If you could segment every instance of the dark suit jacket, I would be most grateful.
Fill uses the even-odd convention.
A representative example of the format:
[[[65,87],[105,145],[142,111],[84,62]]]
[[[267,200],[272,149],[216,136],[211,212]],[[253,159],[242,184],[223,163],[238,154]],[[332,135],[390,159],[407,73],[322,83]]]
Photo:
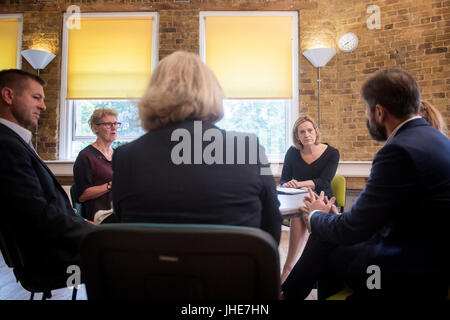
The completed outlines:
[[[49,169],[29,145],[13,131],[0,123],[0,202],[2,207],[0,215],[0,224],[9,223],[25,256],[25,268],[31,271],[44,272],[64,271],[67,265],[78,263],[79,257],[79,248],[84,235],[94,227],[75,214],[66,193]]]
[[[350,277],[364,286],[368,277],[367,267],[371,265],[379,265],[381,273],[381,289],[388,289],[410,284],[420,283],[424,284],[441,283],[445,291],[448,282],[450,245],[450,140],[428,124],[424,119],[420,118],[411,121],[402,126],[390,143],[385,145],[376,155],[373,161],[370,176],[365,188],[349,211],[339,215],[332,215],[317,211],[311,218],[312,233],[329,242],[344,245],[351,245],[363,242],[367,244],[366,248],[349,268]]]
[[[200,156],[203,150],[208,153],[206,148],[212,142],[201,142],[202,136],[194,135],[194,121],[189,120],[151,131],[138,139],[115,150],[113,158],[113,196],[114,210],[121,222],[187,223],[219,224],[257,227],[268,232],[279,242],[281,231],[281,221],[275,183],[272,175],[260,175],[262,165],[257,163],[253,164],[175,164],[172,158],[172,153],[179,154],[177,147],[183,140],[191,151],[189,158],[194,163],[194,149],[200,146]],[[202,123],[201,135],[207,130],[215,128],[223,138],[223,145],[226,146],[226,133],[212,125]],[[176,138],[171,142],[172,132],[183,132],[192,138],[191,141]],[[228,156],[224,147],[223,158]],[[233,161],[237,160],[235,151]],[[200,142],[195,146],[195,141]]]

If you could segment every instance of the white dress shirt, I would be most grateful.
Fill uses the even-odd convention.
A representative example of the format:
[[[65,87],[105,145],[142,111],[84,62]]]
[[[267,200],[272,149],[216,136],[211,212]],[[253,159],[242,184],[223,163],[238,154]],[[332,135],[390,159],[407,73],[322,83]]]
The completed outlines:
[[[0,118],[0,122],[12,130],[17,134],[29,145],[30,145],[34,151],[34,149],[31,142],[32,134],[29,130],[15,123],[10,121],[3,118]]]

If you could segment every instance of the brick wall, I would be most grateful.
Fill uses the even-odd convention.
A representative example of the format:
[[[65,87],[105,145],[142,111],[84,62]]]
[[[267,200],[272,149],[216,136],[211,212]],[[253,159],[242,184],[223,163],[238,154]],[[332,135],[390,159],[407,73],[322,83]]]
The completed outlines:
[[[341,151],[341,160],[371,160],[381,145],[371,141],[366,129],[364,109],[358,93],[362,83],[376,71],[388,67],[399,67],[411,73],[418,80],[424,98],[437,106],[450,127],[450,1],[424,0],[284,0],[193,0],[189,3],[175,3],[171,0],[57,0],[41,2],[33,0],[0,0],[0,13],[24,13],[23,42],[22,49],[27,49],[37,42],[49,47],[57,56],[40,74],[48,83],[46,90],[46,103],[48,108],[40,120],[40,133],[39,152],[44,159],[58,159],[59,102],[62,29],[62,15],[69,5],[76,4],[85,12],[132,11],[158,11],[160,15],[160,38],[159,51],[160,59],[178,49],[199,52],[199,10],[299,10],[299,33],[300,53],[320,43],[336,49],[338,54],[321,70],[322,139]],[[300,112],[309,114],[317,119],[317,70],[301,55],[299,63]],[[343,53],[337,49],[337,40],[342,34],[350,31],[358,34],[359,46],[353,53]],[[377,4],[381,10],[381,30],[369,30],[365,24],[370,15],[365,11],[370,4]],[[24,59],[22,65],[25,70],[34,71]]]

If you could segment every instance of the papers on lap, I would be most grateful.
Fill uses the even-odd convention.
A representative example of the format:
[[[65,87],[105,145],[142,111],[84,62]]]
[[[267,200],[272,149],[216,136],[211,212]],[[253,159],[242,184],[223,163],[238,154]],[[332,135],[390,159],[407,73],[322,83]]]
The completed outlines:
[[[104,221],[103,220],[110,216],[110,215],[114,213],[113,209],[109,209],[111,210],[98,210],[95,214],[94,219],[93,221],[100,224]]]
[[[298,194],[305,193],[309,192],[307,190],[292,188],[288,188],[277,186],[277,192],[281,194]]]

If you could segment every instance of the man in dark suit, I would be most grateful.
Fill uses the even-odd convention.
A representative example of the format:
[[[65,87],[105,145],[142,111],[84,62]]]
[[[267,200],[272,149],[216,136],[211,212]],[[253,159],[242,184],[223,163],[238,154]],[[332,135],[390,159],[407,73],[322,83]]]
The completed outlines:
[[[303,209],[311,234],[303,254],[282,287],[284,296],[289,299],[302,299],[307,295],[317,279],[321,296],[321,285],[325,284],[327,294],[322,293],[323,298],[341,288],[344,284],[353,290],[352,299],[405,299],[418,298],[445,299],[449,285],[450,177],[450,141],[418,115],[420,96],[418,85],[410,75],[398,69],[390,69],[378,72],[363,85],[361,93],[366,105],[367,125],[371,135],[376,141],[387,141],[374,158],[370,175],[366,186],[350,210],[340,215],[333,213],[332,202],[322,195],[318,196],[311,191]]]
[[[45,110],[43,87],[45,83],[41,78],[20,70],[11,69],[0,71],[0,183],[1,187],[0,202],[2,207],[0,215],[0,225],[2,229],[7,226],[13,233],[23,253],[25,269],[32,274],[46,274],[65,273],[68,265],[79,264],[79,249],[82,239],[93,226],[75,213],[65,192],[52,173],[37,154],[31,145],[31,132],[25,128],[34,127],[37,123],[41,112]]]

